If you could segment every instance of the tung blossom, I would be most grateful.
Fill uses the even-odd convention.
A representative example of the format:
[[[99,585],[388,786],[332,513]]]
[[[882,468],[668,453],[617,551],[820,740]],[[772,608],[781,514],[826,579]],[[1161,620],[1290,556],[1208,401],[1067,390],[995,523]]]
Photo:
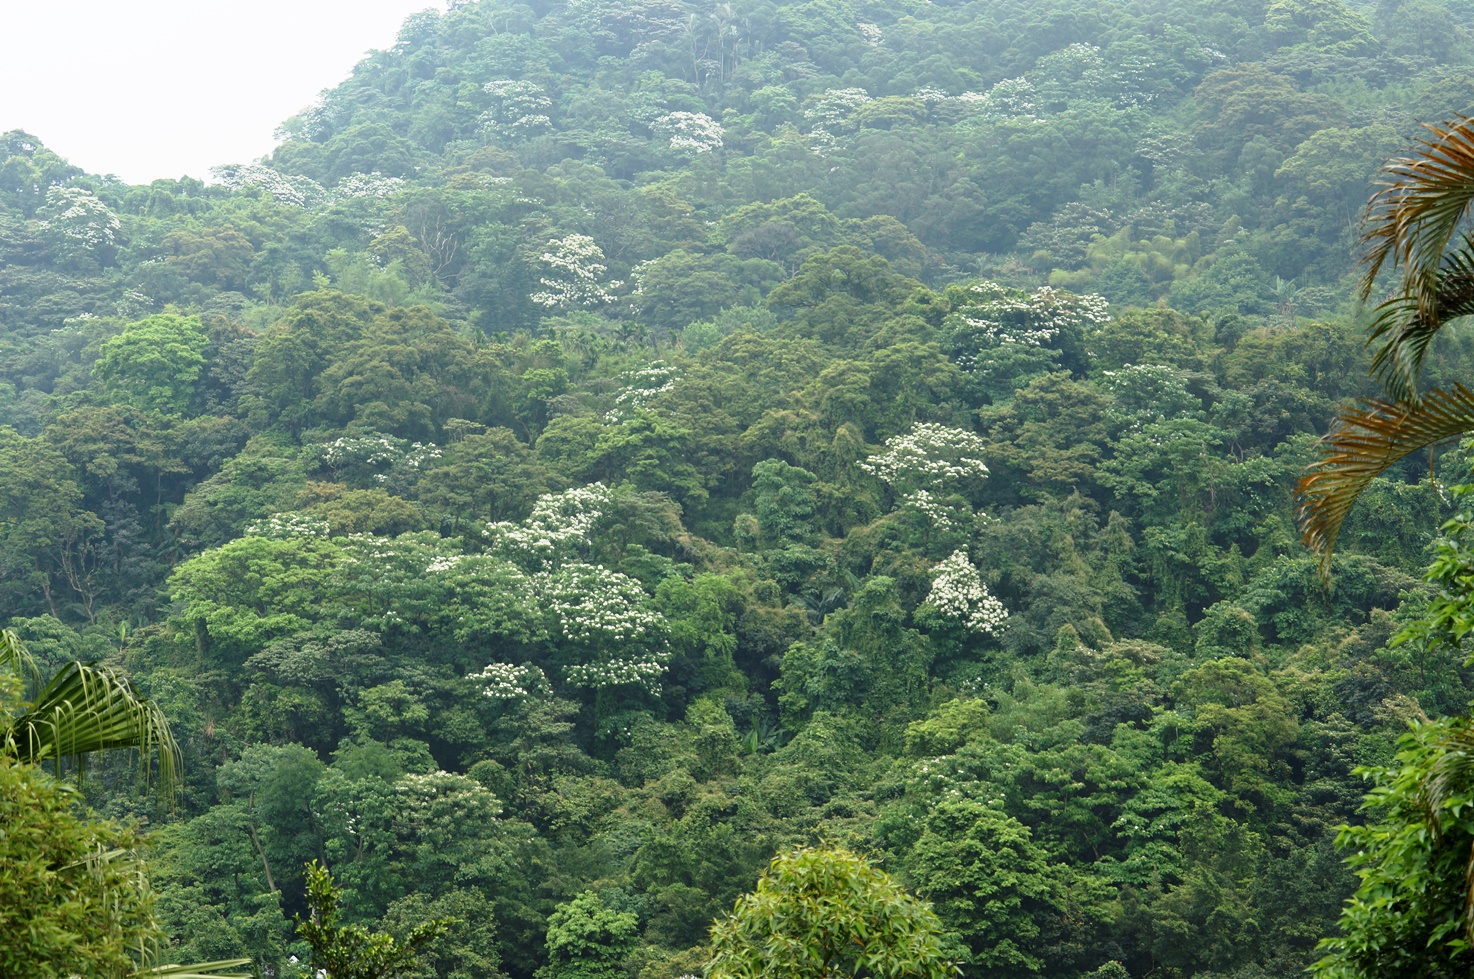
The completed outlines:
[[[994,635],[1007,617],[1008,611],[997,598],[990,595],[978,571],[964,550],[958,550],[931,570],[932,588],[924,603],[945,617],[959,623],[971,632]]]
[[[916,422],[908,433],[887,439],[880,451],[858,465],[892,487],[914,483],[942,484],[969,479],[984,479],[990,470],[981,459],[986,447],[981,438],[971,432],[935,423]]]
[[[481,672],[467,676],[468,680],[484,684],[482,692],[487,698],[498,701],[516,701],[547,694],[552,691],[545,674],[540,668],[529,664],[517,665],[505,663],[490,663]]]
[[[251,186],[262,188],[278,203],[304,208],[321,206],[329,201],[330,195],[321,185],[309,178],[285,174],[260,164],[234,164],[212,168],[210,172],[217,182],[233,190]]]
[[[651,125],[651,129],[658,135],[669,139],[670,149],[700,154],[708,153],[723,147],[724,128],[713,119],[704,113],[677,111],[658,118]]]
[[[539,259],[546,271],[539,281],[541,289],[528,297],[532,302],[547,309],[586,307],[601,305],[612,301],[614,297],[603,283],[607,268],[604,253],[590,236],[574,234],[551,241]]]

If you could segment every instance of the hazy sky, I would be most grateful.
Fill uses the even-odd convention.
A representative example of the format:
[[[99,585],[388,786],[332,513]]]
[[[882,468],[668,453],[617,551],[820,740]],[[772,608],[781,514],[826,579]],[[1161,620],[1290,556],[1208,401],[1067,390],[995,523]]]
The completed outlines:
[[[252,161],[272,150],[274,128],[342,79],[370,48],[391,48],[405,15],[431,7],[444,9],[441,0],[0,0],[0,132],[22,128],[86,171],[115,174],[135,184],[184,174],[207,179],[210,166]]]

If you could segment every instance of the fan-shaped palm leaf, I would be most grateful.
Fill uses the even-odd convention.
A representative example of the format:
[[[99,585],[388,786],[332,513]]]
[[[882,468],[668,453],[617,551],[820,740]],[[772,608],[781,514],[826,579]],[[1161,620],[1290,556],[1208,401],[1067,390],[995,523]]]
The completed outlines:
[[[1366,399],[1339,412],[1331,431],[1322,441],[1322,458],[1309,468],[1296,487],[1302,501],[1299,516],[1304,542],[1320,555],[1322,570],[1328,569],[1337,536],[1352,505],[1369,482],[1407,454],[1474,430],[1474,391],[1457,384],[1450,390],[1431,389],[1418,401]]]
[[[59,765],[69,759],[81,764],[90,752],[119,749],[137,749],[146,775],[150,769],[150,754],[157,754],[159,780],[166,793],[173,788],[181,752],[158,705],[138,695],[127,677],[112,668],[73,661],[64,666],[31,701],[24,703],[19,715],[0,719],[0,750],[28,764],[50,759]],[[0,658],[19,673],[30,660],[18,639],[8,630],[0,631]]]

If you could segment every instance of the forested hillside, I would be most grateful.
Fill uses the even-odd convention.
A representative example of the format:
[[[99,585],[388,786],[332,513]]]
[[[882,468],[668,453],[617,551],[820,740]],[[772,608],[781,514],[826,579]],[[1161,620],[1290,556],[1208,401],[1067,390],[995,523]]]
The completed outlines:
[[[459,919],[423,958],[423,976],[566,979],[676,979],[703,971],[710,928],[782,848],[825,841],[861,852],[935,907],[966,977],[1278,979],[1303,974],[1354,887],[1335,828],[1363,820],[1361,765],[1386,762],[1410,720],[1464,709],[1474,685],[1458,649],[1388,640],[1426,605],[1421,570],[1467,458],[1418,456],[1372,484],[1343,531],[1329,588],[1298,541],[1292,488],[1339,403],[1373,393],[1355,289],[1357,220],[1378,165],[1429,122],[1474,108],[1474,4],[1465,0],[806,0],[464,0],[407,19],[398,37],[284,126],[269,158],[142,187],[79,171],[26,132],[0,135],[0,612],[44,668],[77,658],[119,665],[162,707],[185,752],[179,798],[145,792],[126,759],[95,765],[84,789],[98,811],[145,822],[159,914],[182,961],[251,955],[261,976],[304,976],[305,862],[320,858],[344,886],[348,917],[398,934],[431,917]],[[1429,360],[1434,382],[1472,376],[1474,344],[1449,329]]]

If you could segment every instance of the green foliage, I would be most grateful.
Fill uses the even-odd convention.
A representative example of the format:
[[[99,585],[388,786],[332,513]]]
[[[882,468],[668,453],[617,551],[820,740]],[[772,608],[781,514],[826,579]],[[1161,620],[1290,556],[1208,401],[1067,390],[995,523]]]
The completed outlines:
[[[557,908],[548,919],[547,944],[549,964],[538,972],[539,979],[614,979],[623,974],[622,963],[635,944],[638,920],[634,914],[609,909],[593,891],[587,891]]]
[[[310,918],[298,921],[296,929],[311,949],[312,967],[332,979],[389,979],[410,974],[420,947],[443,934],[451,923],[449,919],[437,919],[417,924],[401,942],[385,932],[372,932],[360,925],[343,925],[339,923],[341,893],[326,868],[314,860],[306,865],[307,895]]]
[[[1471,818],[1467,783],[1444,795],[1430,813],[1427,801],[1427,780],[1467,738],[1468,717],[1425,723],[1400,739],[1400,749],[1390,765],[1365,770],[1373,783],[1366,802],[1376,821],[1342,828],[1337,844],[1354,852],[1349,859],[1361,882],[1340,918],[1342,934],[1323,941],[1324,958],[1315,964],[1316,975],[1352,979],[1374,976],[1452,976],[1468,969],[1471,953],[1466,931],[1468,896],[1466,873],[1469,848],[1474,842],[1474,822]]]
[[[1339,404],[1373,393],[1354,295],[1352,236],[1376,163],[1426,121],[1468,110],[1469,4],[1053,0],[956,4],[480,2],[420,13],[282,129],[285,142],[264,162],[139,187],[87,175],[21,131],[0,139],[0,598],[49,676],[74,659],[98,664],[60,679],[165,712],[179,749],[177,810],[141,794],[125,757],[93,763],[88,799],[157,828],[157,913],[173,958],[249,954],[261,975],[306,974],[309,953],[290,922],[309,911],[304,861],[329,860],[346,896],[338,926],[401,938],[423,919],[459,918],[402,970],[409,975],[694,975],[709,958],[708,924],[776,852],[823,839],[871,853],[939,903],[926,942],[973,973],[1097,979],[1290,976],[1308,965],[1357,879],[1334,859],[1336,826],[1360,823],[1358,765],[1389,766],[1406,720],[1463,706],[1474,691],[1461,646],[1468,561],[1441,546],[1431,619],[1415,576],[1437,525],[1459,507],[1415,453],[1377,470],[1344,531],[1332,590],[1295,546],[1293,481]],[[1434,384],[1465,380],[1474,344],[1457,325],[1412,336]],[[1419,269],[1442,268],[1443,246],[1428,238]]]
[[[943,949],[941,924],[925,903],[918,901],[862,857],[843,849],[796,849],[776,856],[759,880],[756,891],[739,899],[730,915],[712,926],[712,958],[706,974],[713,977],[808,977],[880,975],[942,977],[956,974]]]
[[[155,315],[128,325],[122,333],[103,344],[93,370],[96,377],[120,399],[146,409],[163,413],[180,414],[189,410],[195,398],[197,384],[205,365],[205,351],[210,342],[197,319],[170,315]]]
[[[7,830],[0,838],[0,885],[7,896],[0,914],[0,969],[11,975],[62,974],[91,977],[114,976],[132,971],[135,950],[160,936],[152,916],[152,900],[136,852],[141,843],[135,831],[117,823],[76,815],[77,797],[37,768],[0,753],[0,816]]]
[[[979,975],[1022,976],[1038,974],[1043,964],[1038,956],[1039,936],[1065,908],[1059,870],[1050,866],[1042,850],[1030,840],[1029,829],[979,801],[943,801],[928,817],[923,831],[912,851],[910,872],[920,893],[933,903],[940,921],[969,949],[968,966]]]

